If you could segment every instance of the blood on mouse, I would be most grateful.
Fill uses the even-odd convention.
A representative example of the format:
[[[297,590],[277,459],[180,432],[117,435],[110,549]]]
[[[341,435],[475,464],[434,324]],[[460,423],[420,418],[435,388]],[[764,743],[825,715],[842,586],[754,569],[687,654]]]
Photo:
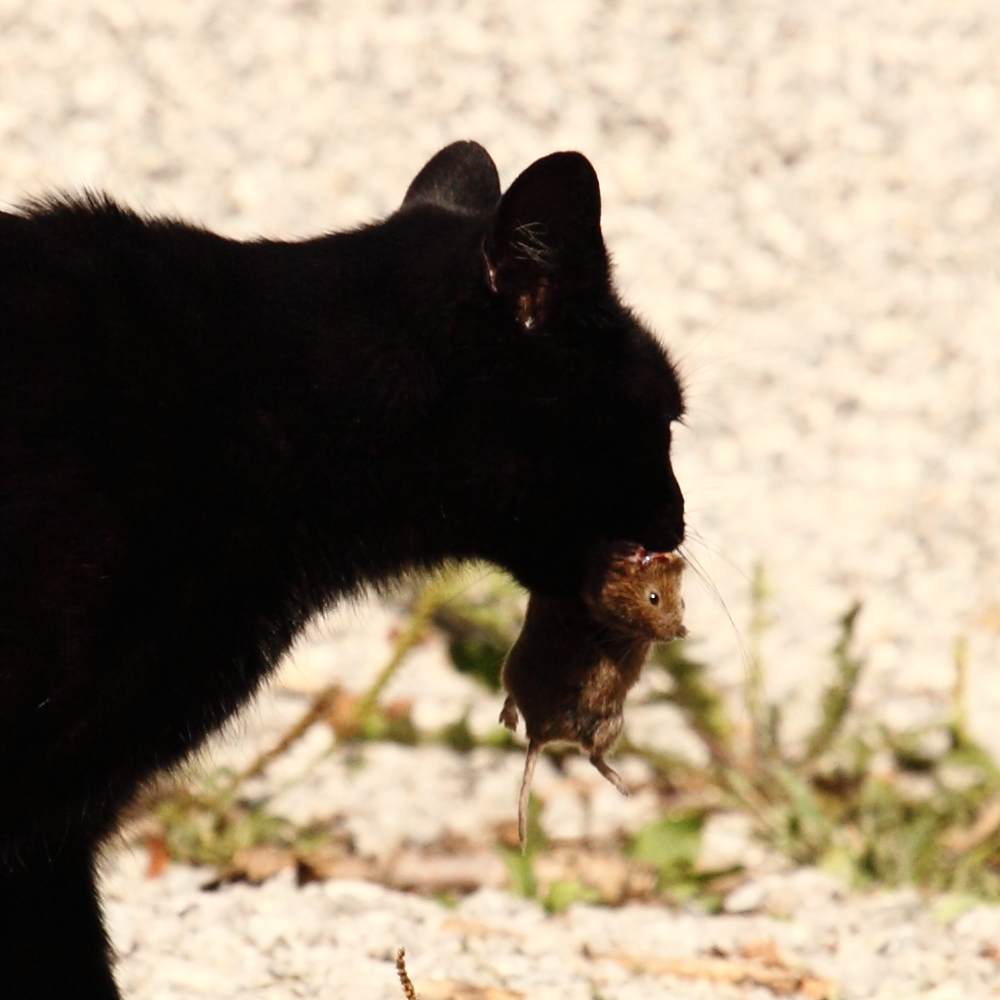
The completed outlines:
[[[547,743],[573,743],[589,755],[591,764],[623,794],[628,794],[623,781],[604,759],[622,734],[624,698],[637,681],[653,641],[667,641],[685,636],[680,581],[684,560],[676,553],[651,553],[638,546],[620,543],[596,549],[582,593],[573,598],[530,595],[523,628],[504,664],[502,678],[507,697],[498,720],[512,730],[516,729],[519,712],[525,720],[529,745],[519,797],[518,824],[522,849],[526,842],[527,806],[534,769],[540,752]]]

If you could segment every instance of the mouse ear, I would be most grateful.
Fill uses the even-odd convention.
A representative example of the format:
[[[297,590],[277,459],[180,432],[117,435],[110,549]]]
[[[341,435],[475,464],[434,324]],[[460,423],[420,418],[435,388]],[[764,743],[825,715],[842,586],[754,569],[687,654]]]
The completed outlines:
[[[600,227],[601,201],[598,177],[588,160],[577,152],[557,152],[535,162],[520,175],[503,196],[484,244],[489,286],[506,303],[523,332],[542,332],[558,315],[562,306],[570,299],[593,288],[605,288],[608,277],[608,262]]]
[[[675,551],[657,551],[646,554],[644,561],[648,563],[669,563],[673,564],[679,569],[684,566],[684,559],[680,554]]]
[[[500,198],[500,186],[496,167],[488,152],[480,144],[470,141],[459,141],[444,147],[419,172],[409,187],[403,202],[404,206],[421,203],[437,205],[448,209],[477,214],[489,212],[495,208]]]

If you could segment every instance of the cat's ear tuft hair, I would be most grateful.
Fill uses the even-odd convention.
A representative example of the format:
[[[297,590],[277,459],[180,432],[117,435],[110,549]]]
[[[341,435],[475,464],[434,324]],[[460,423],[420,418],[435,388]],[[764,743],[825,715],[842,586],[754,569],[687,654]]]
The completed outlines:
[[[471,141],[458,141],[445,147],[432,157],[411,182],[402,205],[432,204],[452,210],[476,214],[486,213],[494,210],[500,198],[499,177],[494,163],[488,152],[478,143]]]
[[[588,160],[578,152],[558,152],[539,160],[527,168],[503,195],[492,226],[483,243],[489,288],[507,303],[523,332],[544,332],[563,302],[592,288],[603,287],[608,281],[608,262],[600,227],[601,201],[598,177]]]

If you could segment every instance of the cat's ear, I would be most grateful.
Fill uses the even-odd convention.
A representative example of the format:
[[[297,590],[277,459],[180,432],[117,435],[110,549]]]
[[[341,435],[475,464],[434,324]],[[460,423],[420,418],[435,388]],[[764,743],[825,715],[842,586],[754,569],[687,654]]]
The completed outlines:
[[[577,152],[557,152],[535,162],[520,175],[503,196],[483,246],[490,289],[507,303],[523,332],[543,332],[564,302],[591,288],[604,287],[608,278],[608,262],[600,227],[601,201],[598,177],[588,160]]]
[[[419,203],[429,203],[453,210],[478,214],[492,211],[501,197],[497,169],[488,152],[478,143],[470,141],[459,141],[444,147],[423,167],[410,185],[403,202],[404,206]]]

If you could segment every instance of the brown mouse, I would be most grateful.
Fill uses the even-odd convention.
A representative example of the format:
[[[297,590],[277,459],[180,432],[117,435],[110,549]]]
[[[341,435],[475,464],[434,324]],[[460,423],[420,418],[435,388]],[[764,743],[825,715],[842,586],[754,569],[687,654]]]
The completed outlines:
[[[534,768],[543,745],[553,742],[571,742],[589,754],[591,762],[623,795],[628,792],[621,778],[604,760],[622,732],[624,699],[638,679],[652,641],[666,641],[685,636],[680,581],[684,560],[675,553],[648,553],[639,546],[619,546],[598,550],[581,596],[571,598],[530,595],[523,629],[504,663],[502,679],[508,695],[499,718],[510,730],[516,729],[519,710],[524,717],[529,745],[519,798],[519,836],[523,848],[526,841],[527,805]]]

